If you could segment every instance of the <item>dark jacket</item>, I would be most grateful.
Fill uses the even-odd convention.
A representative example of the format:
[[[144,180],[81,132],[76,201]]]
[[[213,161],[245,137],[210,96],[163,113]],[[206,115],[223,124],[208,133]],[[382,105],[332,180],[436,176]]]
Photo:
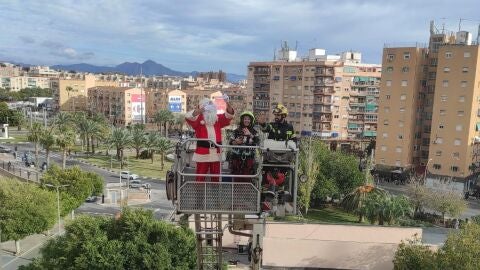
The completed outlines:
[[[233,146],[233,141],[240,137],[243,138],[243,146],[256,146],[258,145],[260,141],[259,136],[256,130],[252,127],[247,127],[250,132],[253,135],[249,136],[245,136],[243,130],[245,127],[241,126],[239,127],[233,131],[231,138],[230,136],[229,144]],[[248,156],[252,155],[252,157],[254,153],[253,149],[244,149],[236,148],[238,149],[233,148],[232,150],[232,154],[237,155],[241,155],[243,154]]]
[[[268,139],[272,139],[278,141],[284,141],[291,140],[296,141],[294,130],[292,125],[285,121],[279,123],[275,122],[268,123],[262,124],[260,125],[262,129],[263,132],[268,133]]]

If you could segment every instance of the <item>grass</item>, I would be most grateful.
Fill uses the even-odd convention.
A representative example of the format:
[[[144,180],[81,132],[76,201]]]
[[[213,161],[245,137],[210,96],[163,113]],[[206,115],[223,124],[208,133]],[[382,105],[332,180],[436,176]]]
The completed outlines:
[[[28,142],[26,134],[12,134],[9,136],[13,138],[9,139],[2,139],[1,138],[0,143],[13,143]]]
[[[154,159],[154,163],[152,164],[150,159],[135,159],[135,156],[128,156],[128,166],[124,166],[123,170],[128,170],[131,172],[143,177],[151,177],[159,179],[165,179],[166,171],[170,169],[172,164],[170,161],[165,160],[165,165],[163,170],[161,170],[160,161],[160,156],[156,155]],[[110,156],[100,155],[96,155],[94,156],[88,156],[80,157],[78,158],[101,167],[110,168],[111,163]],[[120,171],[120,164],[114,156],[112,162],[112,169],[116,171]]]
[[[319,223],[344,224],[359,224],[357,216],[343,210],[343,209],[333,206],[329,206],[320,209],[310,208],[308,214],[303,217],[295,216],[277,217],[268,219],[278,221],[296,222]]]

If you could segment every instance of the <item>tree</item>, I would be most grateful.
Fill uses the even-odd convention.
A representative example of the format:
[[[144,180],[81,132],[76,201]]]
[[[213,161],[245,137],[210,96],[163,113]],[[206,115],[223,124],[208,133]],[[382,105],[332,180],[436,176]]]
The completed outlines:
[[[50,165],[50,153],[51,149],[55,144],[55,139],[54,132],[52,128],[43,128],[43,131],[41,136],[40,143],[43,147],[45,149],[46,155],[46,160],[47,166]]]
[[[378,225],[384,225],[386,222],[390,225],[394,223],[399,218],[405,216],[409,214],[411,210],[411,206],[407,198],[403,196],[393,196],[386,194],[376,194],[372,196],[368,196],[365,201],[360,211],[367,217],[371,224],[375,224],[378,220]]]
[[[160,133],[162,133],[162,128],[166,129],[165,130],[165,137],[168,137],[167,123],[171,122],[174,118],[174,117],[173,113],[168,110],[160,110],[155,113],[153,118],[155,123],[158,125]]]
[[[402,241],[397,250],[395,254],[393,262],[395,270],[409,270],[413,269],[420,270],[432,270],[437,269],[436,257],[436,253],[430,248],[422,244],[420,239],[416,237],[412,240],[408,240],[407,243]]]
[[[370,212],[365,212],[373,208],[365,207],[364,206],[369,197],[382,196],[386,196],[386,192],[384,190],[374,186],[371,184],[366,184],[356,187],[352,192],[345,196],[341,203],[342,207],[348,211],[351,211],[359,215],[359,222],[363,222],[363,217]]]
[[[25,126],[26,121],[25,116],[21,111],[11,111],[11,115],[10,118],[9,125],[16,126],[17,126],[17,130],[19,130],[19,132],[24,124]]]
[[[75,112],[76,108],[75,107],[75,97],[72,97],[70,101],[70,94],[78,91],[78,90],[71,88],[73,87],[67,86],[66,89],[69,101],[70,102],[72,102],[73,106],[72,105],[73,109],[72,111]]]
[[[66,169],[60,169],[58,166],[54,165],[49,167],[42,177],[41,184],[64,185],[68,185],[61,194],[62,208],[62,212],[64,215],[77,208],[82,204],[83,204],[86,198],[92,195],[98,195],[103,193],[103,181],[101,177],[95,173],[83,171],[77,166]]]
[[[301,207],[305,209],[305,214],[308,214],[311,198],[311,194],[314,187],[317,181],[318,177],[319,162],[316,159],[316,148],[318,148],[318,142],[312,141],[311,136],[309,139],[304,141],[300,150],[300,170],[306,180],[299,183],[299,193],[298,200]]]
[[[427,206],[432,196],[432,191],[419,182],[415,181],[407,186],[407,193],[414,207],[414,216],[423,211],[423,208]]]
[[[175,117],[174,123],[176,127],[177,130],[181,132],[182,131],[183,131],[186,120],[185,119],[185,114],[180,113],[176,113],[174,117]]]
[[[39,146],[41,142],[42,136],[44,131],[42,125],[39,123],[35,122],[30,129],[28,135],[27,139],[31,142],[34,143],[35,153],[35,163],[37,167],[39,163],[38,157],[39,153]]]
[[[135,149],[136,153],[136,159],[138,159],[140,154],[141,149],[144,147],[146,141],[145,132],[145,126],[142,124],[135,124],[131,130],[131,138],[132,138],[131,142],[131,146]]]
[[[44,190],[33,184],[23,183],[13,179],[0,178],[0,226],[1,236],[0,242],[10,240],[18,241],[29,235],[43,232],[51,228],[55,222],[57,214],[55,193]],[[19,249],[19,243],[17,242],[17,249]]]
[[[118,219],[102,217],[81,216],[66,227],[65,235],[49,240],[41,252],[41,257],[36,259],[29,265],[19,269],[149,269],[182,269],[187,270],[196,268],[195,235],[191,230],[176,226],[154,219],[152,212],[147,210],[131,210],[126,207]]]
[[[124,149],[130,145],[132,139],[130,134],[127,129],[114,127],[115,128],[112,128],[110,136],[108,140],[109,144],[110,145],[116,149],[116,154],[117,158],[120,162],[121,166],[121,169],[123,169],[123,165]]]
[[[70,126],[73,120],[71,114],[64,112],[59,112],[56,116],[53,123],[54,123],[55,128],[61,131],[71,127]]]
[[[462,196],[452,191],[436,191],[431,193],[428,206],[433,210],[442,213],[442,218],[445,224],[445,213],[454,218],[457,218],[466,208],[466,203]]]
[[[66,162],[67,152],[74,146],[75,142],[75,133],[73,129],[66,127],[59,129],[57,133],[56,134],[56,143],[62,150],[62,167],[64,170],[66,166]]]
[[[409,241],[409,243],[401,243],[395,254],[394,261],[394,269],[402,270],[413,269],[436,269],[440,270],[447,269],[470,270],[480,269],[480,224],[472,223],[457,231],[449,234],[445,243],[437,252],[432,251],[428,246],[423,245],[417,240]]]
[[[172,143],[168,138],[160,137],[157,142],[156,149],[159,153],[161,158],[161,170],[164,170],[164,162],[165,156],[168,151],[173,148],[173,144]],[[152,163],[153,161],[153,153],[152,155]]]
[[[154,132],[151,132],[147,135],[146,136],[145,147],[148,153],[148,155],[151,159],[152,164],[154,160],[154,151],[157,149],[158,143],[160,136],[159,134]]]

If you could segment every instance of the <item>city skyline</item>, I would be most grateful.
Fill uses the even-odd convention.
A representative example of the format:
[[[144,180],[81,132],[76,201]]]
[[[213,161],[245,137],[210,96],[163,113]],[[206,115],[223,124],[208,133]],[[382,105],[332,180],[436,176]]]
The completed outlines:
[[[0,24],[8,25],[0,38],[0,60],[44,65],[86,63],[95,65],[114,66],[124,62],[143,62],[149,58],[177,71],[210,70],[221,69],[231,73],[246,74],[248,63],[252,61],[267,61],[273,59],[274,49],[278,50],[285,39],[294,48],[297,42],[300,56],[306,55],[310,48],[325,48],[330,55],[349,50],[362,52],[364,62],[380,63],[384,44],[401,41],[420,42],[427,40],[430,20],[435,20],[439,26],[445,23],[445,29],[457,31],[459,19],[462,18],[462,29],[471,31],[475,40],[480,19],[475,17],[474,0],[456,1],[454,7],[445,1],[425,1],[416,4],[412,1],[348,1],[221,1],[217,3],[202,1],[170,4],[166,1],[118,2],[120,3],[89,1],[75,2],[71,1],[27,2],[8,1],[0,4],[1,13]]]

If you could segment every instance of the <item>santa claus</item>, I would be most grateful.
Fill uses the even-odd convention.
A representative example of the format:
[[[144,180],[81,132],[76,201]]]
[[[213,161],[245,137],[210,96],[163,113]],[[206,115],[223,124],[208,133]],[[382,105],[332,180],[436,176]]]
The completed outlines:
[[[220,161],[221,157],[220,150],[212,141],[219,145],[222,143],[221,129],[229,125],[234,113],[233,108],[229,102],[228,96],[224,95],[223,97],[226,104],[226,112],[222,114],[217,114],[217,109],[213,101],[207,98],[203,99],[195,110],[187,113],[186,118],[186,122],[194,129],[196,138],[199,139],[204,139],[204,141],[201,140],[197,141],[196,149],[194,154],[192,160],[196,162],[196,174],[220,174]],[[205,176],[197,176],[195,181],[205,182]],[[220,178],[216,177],[211,177],[211,182],[218,182]]]

